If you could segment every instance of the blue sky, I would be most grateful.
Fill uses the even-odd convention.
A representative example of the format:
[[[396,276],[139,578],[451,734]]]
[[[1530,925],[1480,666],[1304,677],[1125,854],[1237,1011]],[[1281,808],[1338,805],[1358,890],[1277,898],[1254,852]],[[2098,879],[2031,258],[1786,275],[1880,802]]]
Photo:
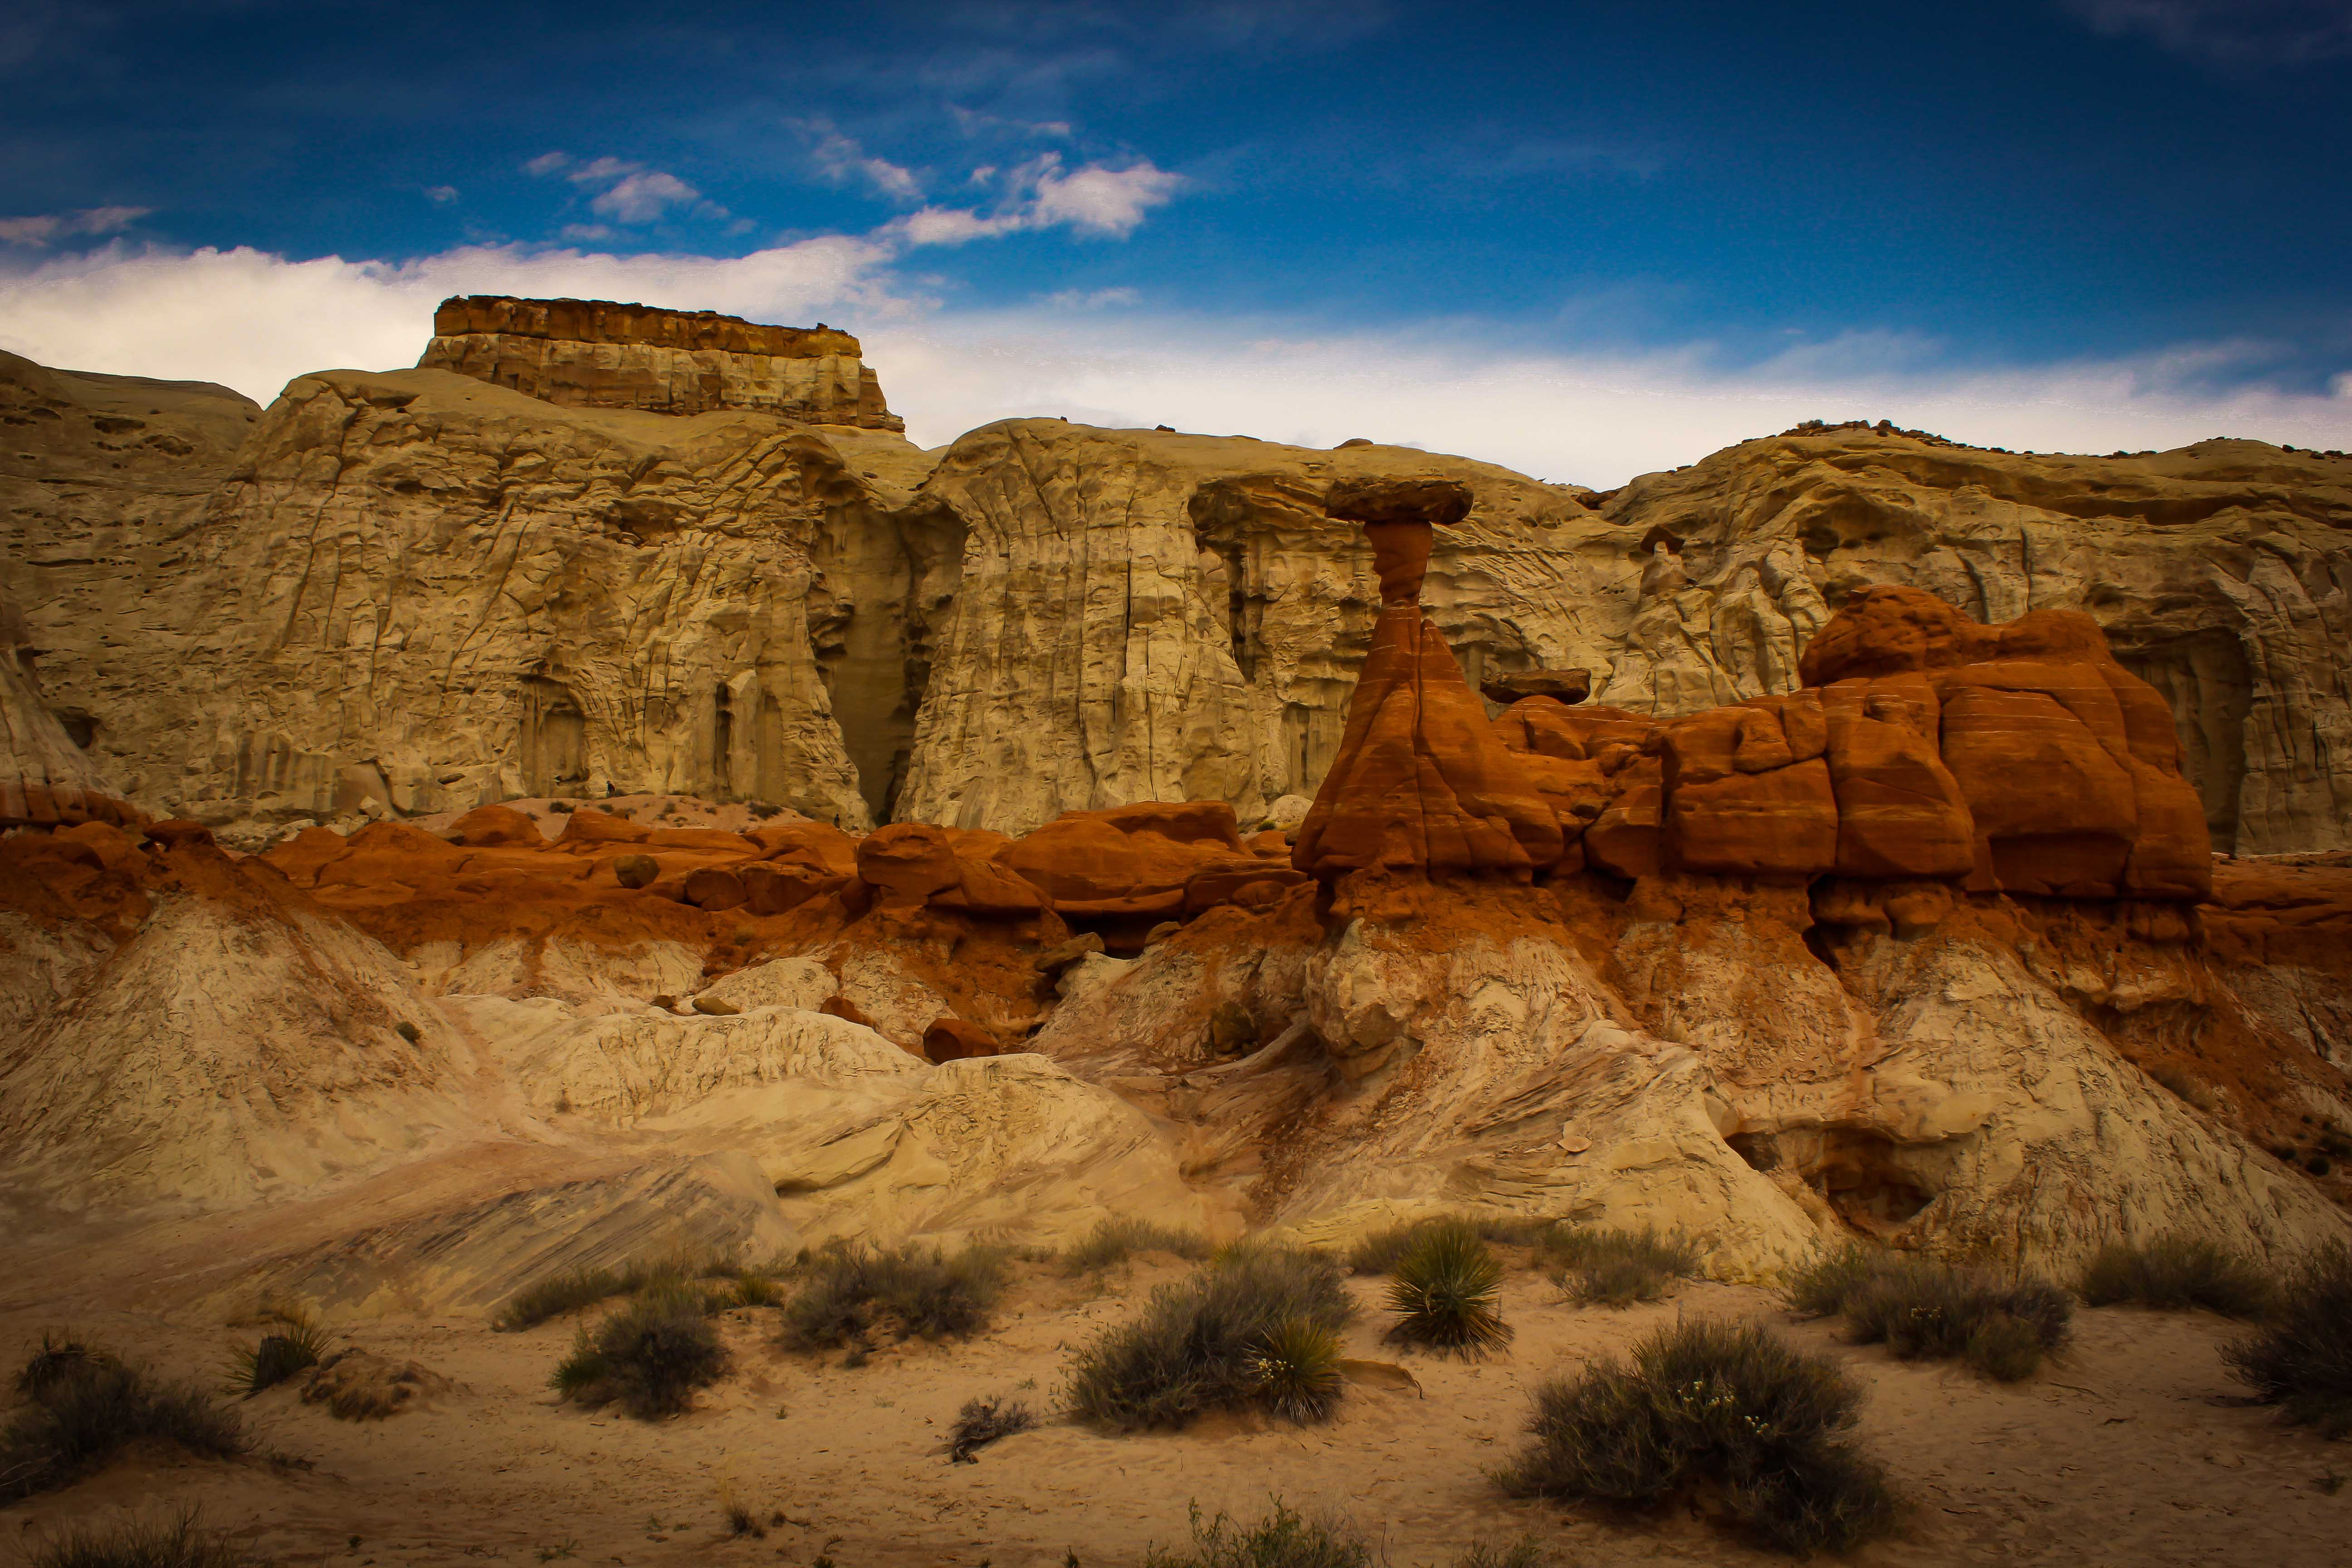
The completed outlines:
[[[72,367],[223,380],[263,399],[300,369],[413,363],[435,298],[465,289],[598,293],[855,329],[919,439],[934,444],[989,417],[1028,412],[1334,440],[1354,433],[1474,452],[1550,477],[1606,484],[1807,416],[1893,416],[1989,443],[2043,448],[2160,446],[2224,433],[2352,447],[2352,0],[2025,0],[2005,5],[940,5],[647,6],[15,3],[0,27],[0,345]]]

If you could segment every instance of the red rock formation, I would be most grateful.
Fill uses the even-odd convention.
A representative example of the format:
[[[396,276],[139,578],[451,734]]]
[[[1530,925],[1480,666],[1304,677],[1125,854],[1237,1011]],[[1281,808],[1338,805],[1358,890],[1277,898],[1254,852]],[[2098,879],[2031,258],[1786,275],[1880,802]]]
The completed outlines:
[[[1467,487],[1451,479],[1343,480],[1325,500],[1330,517],[1362,523],[1375,552],[1383,605],[1351,705],[1340,747],[1300,831],[1292,863],[1326,881],[1368,868],[1526,874],[1558,862],[1564,847],[1558,819],[1524,769],[1498,742],[1451,650],[1421,609],[1419,595],[1436,525],[1451,525],[1467,514],[1472,500]]]

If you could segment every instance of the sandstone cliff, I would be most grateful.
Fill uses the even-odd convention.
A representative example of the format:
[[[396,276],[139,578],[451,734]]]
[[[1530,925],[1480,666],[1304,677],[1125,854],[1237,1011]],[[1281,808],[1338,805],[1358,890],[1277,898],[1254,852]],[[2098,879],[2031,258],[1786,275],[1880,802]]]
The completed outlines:
[[[450,370],[565,406],[634,409],[688,416],[720,409],[754,409],[804,422],[899,431],[904,422],[890,413],[856,337],[821,326],[814,331],[762,325],[712,312],[682,312],[603,301],[519,300],[506,297],[469,297],[446,300],[436,313],[433,338],[416,368]]]
[[[1074,811],[1160,798],[1223,798],[1252,826],[1316,790],[1333,757],[1380,605],[1367,547],[1318,504],[1332,479],[1428,470],[1468,486],[1473,510],[1436,544],[1422,605],[1475,689],[1540,671],[1592,671],[1593,706],[1655,719],[1799,689],[1802,649],[1845,595],[1874,583],[1924,587],[1990,622],[2037,609],[2080,609],[2101,626],[2122,666],[2164,695],[2217,847],[2254,854],[2352,845],[2352,628],[2346,605],[2352,461],[2233,441],[2108,459],[1990,453],[1878,426],[1808,429],[1743,445],[1605,496],[1401,447],[1308,450],[1244,439],[1008,420],[925,455],[891,434],[745,409],[683,416],[560,404],[440,371],[302,377],[264,418],[232,394],[44,371],[19,360],[2,367],[26,410],[0,432],[5,567],[41,656],[46,693],[120,794],[152,815],[192,814],[256,847],[299,823],[461,809],[499,795],[659,791],[790,805],[848,825],[902,819],[1017,833]],[[457,301],[463,321],[521,342],[729,353],[831,348],[837,335],[566,302]]]

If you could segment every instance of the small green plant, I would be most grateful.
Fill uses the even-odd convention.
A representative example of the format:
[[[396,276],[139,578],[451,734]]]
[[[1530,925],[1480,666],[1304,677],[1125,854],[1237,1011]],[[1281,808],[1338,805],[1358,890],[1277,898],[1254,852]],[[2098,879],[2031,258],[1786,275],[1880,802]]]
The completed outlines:
[[[649,1287],[593,1330],[581,1329],[572,1353],[557,1367],[550,1382],[563,1399],[588,1405],[619,1403],[630,1415],[646,1420],[681,1412],[689,1406],[694,1390],[716,1381],[726,1370],[729,1358],[709,1319],[719,1300],[708,1290],[682,1281],[667,1280]]]
[[[329,1337],[324,1328],[300,1308],[283,1308],[267,1315],[271,1326],[254,1345],[239,1347],[232,1352],[227,1380],[228,1391],[248,1399],[318,1364],[328,1349]]]
[[[189,1509],[167,1521],[131,1520],[105,1525],[83,1527],[37,1546],[28,1560],[31,1568],[257,1568],[257,1560],[226,1536],[202,1529],[197,1511]]]
[[[1163,1252],[1189,1261],[1198,1261],[1209,1256],[1210,1245],[1198,1232],[1161,1226],[1141,1219],[1105,1218],[1085,1237],[1062,1256],[1063,1271],[1073,1276],[1116,1267],[1140,1252]]]
[[[2033,1275],[2009,1279],[1927,1258],[1889,1255],[1853,1247],[1817,1258],[1793,1274],[1784,1294],[1792,1310],[1812,1316],[1841,1315],[1857,1343],[1884,1342],[1898,1359],[1958,1359],[1996,1381],[2015,1382],[2033,1374],[2046,1354],[2063,1346],[2071,1332],[2072,1300],[2057,1287]]]
[[[492,1321],[499,1331],[517,1331],[615,1297],[635,1295],[657,1285],[702,1279],[736,1281],[739,1290],[746,1278],[772,1276],[772,1269],[751,1269],[722,1257],[696,1258],[683,1253],[667,1258],[630,1263],[617,1269],[601,1267],[572,1269],[539,1281],[509,1298]]]
[[[978,1450],[1002,1438],[1034,1429],[1039,1422],[1025,1405],[999,1396],[971,1399],[962,1406],[951,1428],[946,1450],[950,1463],[975,1463]]]
[[[1560,1226],[1552,1228],[1537,1241],[1537,1259],[1560,1288],[1582,1302],[1617,1307],[1661,1299],[1673,1280],[1696,1277],[1701,1261],[1696,1248],[1678,1234],[1660,1235],[1651,1226],[1637,1232],[1622,1229]]]
[[[197,1457],[229,1458],[249,1454],[255,1446],[236,1413],[194,1384],[164,1384],[105,1351],[76,1342],[47,1338],[18,1374],[16,1386],[28,1397],[0,1430],[0,1504],[61,1488],[105,1466],[127,1445],[143,1439],[171,1443]]]
[[[760,1308],[782,1306],[785,1299],[784,1289],[773,1277],[763,1273],[747,1270],[736,1278],[734,1284],[734,1304],[744,1307]]]
[[[1880,1467],[1847,1440],[1862,1395],[1832,1361],[1801,1352],[1764,1327],[1688,1320],[1659,1330],[1635,1344],[1630,1362],[1599,1359],[1576,1381],[1555,1380],[1538,1388],[1528,1447],[1496,1479],[1511,1494],[1653,1510],[1701,1493],[1718,1497],[1732,1517],[1774,1546],[1798,1552],[1846,1548],[1893,1528],[1899,1504]]]
[[[2171,1234],[2138,1247],[2117,1243],[2104,1247],[2086,1268],[2078,1289],[2086,1302],[2095,1307],[2127,1302],[2170,1310],[2202,1309],[2243,1320],[2261,1316],[2275,1292],[2275,1281],[2250,1258],[2202,1238]]]
[[[766,1539],[767,1528],[755,1510],[731,1496],[722,1500],[722,1514],[730,1538]]]
[[[1390,1337],[1472,1357],[1506,1342],[1513,1332],[1502,1319],[1497,1305],[1504,1269],[1486,1242],[1468,1224],[1441,1223],[1423,1227],[1393,1266],[1389,1305],[1400,1317],[1390,1331]]]
[[[1222,1512],[1205,1521],[1197,1504],[1190,1508],[1191,1546],[1181,1552],[1152,1546],[1147,1550],[1146,1568],[1374,1568],[1379,1562],[1370,1544],[1341,1521],[1307,1520],[1274,1499],[1273,1511],[1254,1524],[1244,1525]]]
[[[1245,1363],[1253,1402],[1275,1415],[1302,1425],[1327,1421],[1334,1412],[1344,1390],[1342,1342],[1337,1330],[1305,1315],[1281,1319],[1264,1331],[1258,1345],[1250,1352]]]
[[[876,1337],[968,1337],[986,1326],[988,1315],[1004,1288],[1006,1267],[1003,1249],[973,1245],[953,1255],[909,1245],[889,1249],[852,1247],[833,1249],[814,1258],[800,1290],[785,1308],[782,1341],[788,1348],[812,1350],[844,1345],[867,1348]]]
[[[2288,1421],[2317,1426],[2330,1439],[2352,1435],[2352,1248],[2340,1242],[2326,1245],[2299,1266],[2284,1282],[2261,1327],[2249,1337],[2224,1346],[2222,1355],[2233,1376],[2252,1388],[2263,1402],[2278,1405]]]
[[[1323,1381],[1321,1342],[1309,1342],[1296,1323],[1335,1336],[1356,1313],[1336,1261],[1322,1253],[1245,1242],[1225,1248],[1185,1279],[1157,1289],[1136,1321],[1108,1329],[1073,1356],[1068,1401],[1080,1418],[1121,1429],[1185,1426],[1211,1408],[1288,1408],[1294,1418],[1318,1418],[1337,1404],[1336,1385],[1328,1399],[1307,1393]]]
[[[1533,1537],[1524,1537],[1511,1544],[1498,1547],[1483,1542],[1475,1542],[1455,1559],[1450,1568],[1541,1568],[1549,1560],[1548,1555]]]

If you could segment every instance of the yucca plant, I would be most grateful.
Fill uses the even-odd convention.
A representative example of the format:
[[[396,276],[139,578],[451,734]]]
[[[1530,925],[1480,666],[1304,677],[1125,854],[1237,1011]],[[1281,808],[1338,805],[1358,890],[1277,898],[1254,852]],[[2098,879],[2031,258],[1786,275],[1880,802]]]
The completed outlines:
[[[1328,1420],[1342,1394],[1341,1339],[1333,1329],[1305,1315],[1281,1319],[1264,1333],[1260,1344],[1250,1352],[1245,1363],[1255,1401],[1276,1415],[1302,1425]]]
[[[1459,1223],[1440,1223],[1425,1227],[1393,1267],[1390,1293],[1390,1308],[1400,1315],[1390,1337],[1468,1356],[1478,1355],[1510,1338],[1511,1332],[1496,1306],[1505,1269],[1475,1228]]]
[[[249,1399],[317,1364],[327,1350],[329,1339],[326,1330],[299,1307],[278,1310],[268,1317],[273,1326],[254,1345],[240,1347],[232,1352],[226,1390]]]

